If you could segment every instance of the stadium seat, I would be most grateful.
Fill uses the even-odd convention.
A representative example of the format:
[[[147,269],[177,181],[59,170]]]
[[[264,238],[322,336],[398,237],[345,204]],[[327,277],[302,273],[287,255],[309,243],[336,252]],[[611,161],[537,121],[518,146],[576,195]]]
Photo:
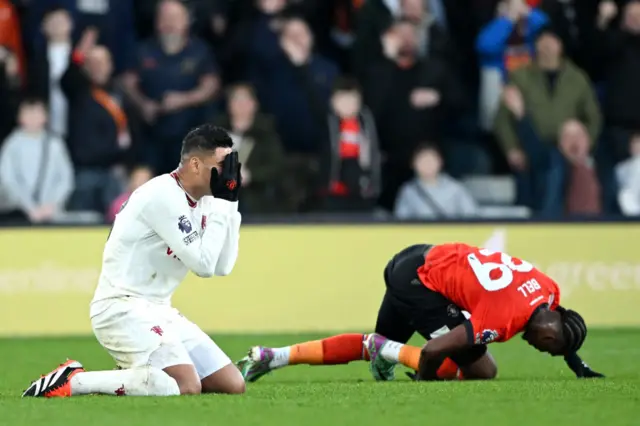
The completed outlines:
[[[529,208],[523,206],[506,205],[502,206],[481,206],[479,209],[479,216],[483,219],[526,219],[531,217],[531,212]]]
[[[462,183],[473,196],[480,205],[504,205],[509,206],[514,204],[516,196],[516,190],[514,177],[508,176],[470,176],[462,179]]]

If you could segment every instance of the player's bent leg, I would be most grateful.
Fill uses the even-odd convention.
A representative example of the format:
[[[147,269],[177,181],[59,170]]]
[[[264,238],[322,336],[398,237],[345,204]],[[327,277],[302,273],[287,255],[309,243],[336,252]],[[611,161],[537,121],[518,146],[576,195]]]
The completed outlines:
[[[23,397],[27,396],[52,398],[96,394],[119,396],[172,396],[179,395],[180,391],[176,381],[160,369],[149,367],[121,370],[98,371],[86,372],[77,361],[69,361],[55,370],[32,383],[30,387],[23,393]]]
[[[230,359],[215,342],[194,323],[190,321],[174,309],[168,316],[173,327],[180,335],[182,345],[187,352],[202,392],[209,393],[243,394],[245,390],[245,382],[240,372]]]
[[[490,380],[496,378],[498,370],[495,360],[487,350],[483,355],[472,362],[468,364],[460,366],[463,376],[467,380]]]
[[[250,349],[248,355],[237,363],[239,369],[247,382],[254,382],[266,374],[276,369],[291,365],[333,365],[346,364],[353,361],[366,360],[368,357],[363,344],[365,338],[363,334],[352,333],[333,336],[325,339],[304,342],[290,346],[278,348],[272,348],[257,346]]]
[[[169,367],[165,367],[163,370],[166,374],[175,380],[178,386],[180,395],[199,395],[202,391],[201,383],[195,368],[192,364],[184,364],[180,365],[174,365]]]
[[[418,267],[424,263],[424,257],[429,245],[413,245],[402,250],[391,259],[386,266],[383,273],[386,290],[379,310],[374,334],[368,336],[365,346],[371,359],[370,370],[375,380],[382,380],[387,381],[395,379],[395,366],[398,361],[398,356],[380,356],[383,348],[389,340],[394,341],[383,349],[385,353],[389,352],[393,353],[411,338],[416,329],[408,315],[415,311],[414,303],[417,299],[420,307],[419,297],[422,293],[427,291],[420,283],[416,274]]]
[[[73,396],[95,394],[119,396],[175,396],[180,395],[180,389],[176,380],[160,369],[149,366],[122,370],[95,371],[79,373],[73,377],[70,384]]]
[[[246,389],[245,380],[237,367],[234,364],[230,363],[213,373],[207,376],[202,379],[202,393],[208,393],[241,394],[245,393]]]

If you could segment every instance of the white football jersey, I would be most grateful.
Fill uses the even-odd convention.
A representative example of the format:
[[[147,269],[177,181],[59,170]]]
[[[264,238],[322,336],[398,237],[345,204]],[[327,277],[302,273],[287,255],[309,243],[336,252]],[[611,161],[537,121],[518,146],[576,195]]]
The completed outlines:
[[[237,258],[241,217],[237,209],[237,203],[206,196],[197,201],[190,197],[180,185],[176,173],[159,176],[144,184],[133,193],[117,215],[104,249],[102,270],[92,303],[92,316],[98,313],[93,308],[95,302],[127,296],[142,298],[156,303],[170,304],[172,294],[190,270],[200,277],[210,277],[214,275],[226,275],[231,272]]]

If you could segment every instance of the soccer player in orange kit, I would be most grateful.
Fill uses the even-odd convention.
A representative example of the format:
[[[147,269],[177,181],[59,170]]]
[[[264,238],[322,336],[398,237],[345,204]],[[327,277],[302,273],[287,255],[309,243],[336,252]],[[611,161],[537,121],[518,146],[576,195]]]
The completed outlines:
[[[302,364],[319,365],[344,364],[358,360],[369,360],[371,372],[376,380],[393,380],[396,363],[400,363],[416,371],[411,377],[416,380],[493,379],[497,374],[497,367],[486,346],[492,342],[503,342],[522,332],[524,340],[539,351],[563,357],[577,377],[605,377],[594,371],[578,357],[577,353],[586,338],[587,328],[580,314],[559,306],[560,292],[558,286],[552,279],[529,263],[505,254],[463,244],[421,245],[410,246],[394,256],[384,270],[386,290],[379,312],[374,334],[345,334],[282,348],[252,347],[247,356],[237,363],[246,381],[253,382],[273,370],[288,365]],[[405,345],[416,331],[428,340],[423,348]],[[468,319],[462,310],[472,315]]]

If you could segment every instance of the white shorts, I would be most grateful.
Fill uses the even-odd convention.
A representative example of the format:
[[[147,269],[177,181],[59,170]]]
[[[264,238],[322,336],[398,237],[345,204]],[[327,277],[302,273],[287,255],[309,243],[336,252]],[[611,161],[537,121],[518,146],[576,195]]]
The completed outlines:
[[[110,354],[120,368],[126,369],[146,366],[150,366],[162,369],[177,365],[193,364],[201,380],[232,363],[229,358],[205,332],[169,305],[160,305],[140,299],[126,297],[93,303],[92,308],[94,314],[91,319],[93,331],[98,341]]]

